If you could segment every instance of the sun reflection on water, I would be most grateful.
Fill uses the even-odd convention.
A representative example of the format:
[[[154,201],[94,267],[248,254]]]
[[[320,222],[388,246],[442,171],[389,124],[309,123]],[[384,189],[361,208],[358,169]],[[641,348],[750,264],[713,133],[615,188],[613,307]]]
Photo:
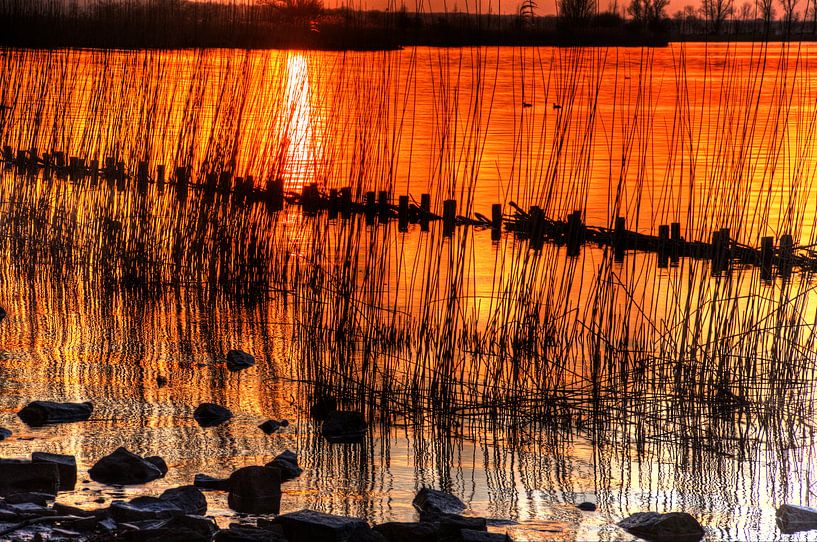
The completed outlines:
[[[315,125],[312,111],[310,81],[307,59],[304,55],[296,53],[287,58],[286,114],[283,120],[285,125],[282,131],[286,142],[285,164],[283,168],[285,184],[288,190],[299,191],[305,184],[316,181],[316,165],[321,158],[317,150]]]

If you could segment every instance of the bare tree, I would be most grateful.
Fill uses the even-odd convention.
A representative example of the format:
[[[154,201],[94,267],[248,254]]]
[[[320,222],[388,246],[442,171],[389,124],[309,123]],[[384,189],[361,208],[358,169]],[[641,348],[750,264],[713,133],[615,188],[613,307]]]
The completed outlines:
[[[807,0],[806,13],[806,18],[811,21],[811,30],[813,34],[817,34],[817,0]]]
[[[767,34],[769,33],[771,27],[771,23],[774,18],[774,9],[773,0],[756,0],[757,4],[758,12],[763,21],[764,25],[764,33]]]
[[[724,23],[733,13],[733,0],[703,0],[700,8],[702,15],[714,34],[719,34],[723,27]]]
[[[796,10],[799,0],[779,0],[781,7],[783,10],[783,19],[785,31],[787,36],[791,34],[794,24],[798,18],[798,14]]]
[[[559,18],[569,27],[583,26],[592,16],[596,10],[596,4],[595,0],[557,0],[557,10]]]
[[[755,12],[756,8],[751,2],[745,1],[740,8],[738,17],[741,23],[742,27],[741,31],[747,33],[751,30],[752,22],[755,17]]]
[[[658,29],[661,23],[666,18],[665,10],[670,0],[631,0],[628,11],[634,22],[646,29],[650,29],[654,30]]]

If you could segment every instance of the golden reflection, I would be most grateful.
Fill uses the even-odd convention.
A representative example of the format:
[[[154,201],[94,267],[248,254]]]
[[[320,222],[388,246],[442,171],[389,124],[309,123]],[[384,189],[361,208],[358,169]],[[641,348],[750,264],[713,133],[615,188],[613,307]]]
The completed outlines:
[[[317,181],[316,177],[317,165],[321,158],[316,143],[315,124],[312,112],[310,78],[307,58],[302,54],[293,53],[287,60],[286,111],[282,133],[286,144],[285,163],[283,167],[285,184],[288,190],[299,191],[306,184]]]

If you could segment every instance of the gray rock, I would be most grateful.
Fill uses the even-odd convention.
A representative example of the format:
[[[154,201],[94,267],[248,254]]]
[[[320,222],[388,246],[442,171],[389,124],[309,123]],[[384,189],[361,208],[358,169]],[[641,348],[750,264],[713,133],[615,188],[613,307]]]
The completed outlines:
[[[437,537],[439,528],[438,524],[430,523],[404,522],[389,522],[372,527],[372,529],[382,534],[388,542],[437,542]]]
[[[0,495],[7,495],[15,493],[36,492],[56,495],[60,486],[60,479],[58,467],[54,464],[36,463],[26,461],[2,459],[0,463]]]
[[[100,459],[88,472],[91,479],[100,483],[114,485],[133,485],[146,483],[164,476],[161,469],[151,462],[121,447],[111,454]]]
[[[789,534],[802,531],[817,529],[817,509],[797,505],[783,504],[777,509],[776,518],[778,526],[783,533]]]
[[[265,466],[280,469],[282,483],[298,477],[304,471],[298,466],[297,459],[297,455],[288,449],[280,454]]]
[[[282,427],[287,427],[290,423],[286,420],[282,420],[278,421],[274,420],[268,420],[258,426],[265,434],[269,435],[275,432]]]
[[[620,527],[632,534],[646,540],[661,542],[691,542],[700,540],[704,534],[703,528],[695,518],[686,512],[674,512],[663,514],[652,512],[642,512],[631,515],[618,523]]]
[[[445,492],[428,488],[422,488],[413,499],[412,504],[419,512],[429,514],[459,514],[465,510],[466,506],[460,499],[455,496]]]
[[[2,441],[6,439],[11,437],[13,433],[9,430],[5,428],[1,427],[0,428],[0,441]]]
[[[477,531],[482,532],[487,531],[487,522],[486,518],[470,517],[448,514],[432,514],[435,522],[439,525],[438,530],[438,542],[461,542],[463,530]],[[428,517],[421,514],[421,521],[425,521]]]
[[[31,457],[33,463],[44,463],[53,464],[57,466],[59,472],[60,482],[59,491],[72,491],[75,487],[77,480],[77,466],[75,457],[71,455],[56,454],[39,452],[34,452]]]
[[[145,461],[154,465],[161,473],[163,477],[166,475],[169,469],[164,459],[158,456],[149,456],[144,458]]]
[[[193,486],[183,486],[181,487],[168,489],[160,495],[160,499],[171,503],[183,510],[186,515],[201,516],[205,515],[207,511],[207,500],[201,491]]]
[[[228,505],[231,509],[241,513],[260,514],[278,513],[280,509],[281,491],[281,471],[276,468],[256,466],[240,468],[230,476],[229,482]]]
[[[335,411],[327,414],[322,424],[321,431],[324,438],[331,443],[357,443],[362,441],[367,431],[368,426],[361,413],[352,411]]]
[[[228,409],[219,405],[211,403],[203,403],[195,409],[193,417],[200,426],[205,428],[217,426],[231,419],[233,416],[232,412]]]
[[[196,474],[194,478],[194,486],[202,490],[206,490],[229,491],[230,482],[229,479],[222,479],[213,477],[203,474]]]
[[[24,492],[20,493],[15,493],[7,495],[3,498],[8,505],[27,503],[32,503],[43,507],[47,506],[49,501],[53,501],[55,499],[55,495],[38,492]]]
[[[168,519],[172,517],[184,515],[184,511],[179,507],[173,503],[159,498],[151,497],[137,497],[129,502],[119,501],[112,501],[110,508],[110,514],[113,519],[119,523],[127,523],[151,520],[164,519]]]
[[[594,503],[590,502],[583,502],[579,504],[578,503],[577,507],[579,510],[589,512],[596,511],[598,506]]]
[[[370,529],[367,523],[360,519],[326,514],[310,510],[301,510],[301,511],[285,514],[278,517],[275,522],[282,527],[287,540],[291,542],[356,542],[367,535]]]
[[[76,403],[62,403],[47,401],[36,401],[29,404],[18,412],[18,417],[29,426],[36,427],[48,424],[67,423],[82,421],[89,419],[93,412],[93,404],[90,402]]]
[[[228,370],[232,372],[237,372],[255,365],[255,361],[253,356],[241,350],[230,350],[227,354],[226,358]]]

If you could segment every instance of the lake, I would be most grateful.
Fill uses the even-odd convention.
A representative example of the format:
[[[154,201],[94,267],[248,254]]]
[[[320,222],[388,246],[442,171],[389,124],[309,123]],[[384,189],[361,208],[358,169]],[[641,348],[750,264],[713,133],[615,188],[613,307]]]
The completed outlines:
[[[459,216],[491,215],[491,204],[501,203],[507,219],[535,204],[552,220],[579,210],[587,227],[611,228],[619,215],[633,231],[654,235],[659,225],[679,222],[683,238],[709,242],[712,232],[728,227],[733,245],[759,247],[763,236],[792,235],[799,255],[813,259],[817,44],[699,44],[654,49],[416,48],[389,52],[4,50],[0,64],[0,145],[89,160],[123,162],[126,178],[89,178],[7,166],[0,177],[0,303],[9,314],[0,325],[0,424],[15,433],[0,445],[2,457],[27,457],[33,450],[77,455],[82,481],[93,462],[122,445],[142,455],[161,455],[170,467],[167,477],[143,487],[114,488],[85,482],[59,500],[89,508],[125,495],[157,494],[203,473],[224,477],[240,466],[262,464],[287,448],[297,452],[305,474],[284,486],[282,511],[310,508],[377,521],[414,519],[411,498],[421,486],[441,487],[461,497],[475,514],[513,521],[516,540],[632,540],[615,522],[635,512],[685,510],[699,518],[711,540],[817,539],[815,532],[785,535],[774,524],[779,504],[814,504],[815,300],[811,267],[765,281],[758,266],[733,264],[728,272],[712,273],[709,260],[690,257],[660,268],[655,253],[630,251],[618,262],[610,247],[585,244],[577,257],[555,242],[535,251],[526,238],[507,231],[494,241],[490,228],[460,225],[450,238],[439,221],[401,231],[396,222],[304,212],[294,203],[275,211],[263,202],[207,189],[208,175],[249,178],[259,191],[280,179],[291,201],[311,182],[324,192],[349,186],[356,202],[372,191],[431,198],[431,211],[442,215],[443,200],[455,199]],[[338,397],[344,408],[363,410],[372,426],[364,444],[328,444],[309,415],[309,404],[322,394]],[[29,429],[14,414],[35,399],[94,401],[95,416],[85,423]],[[203,401],[228,406],[236,417],[225,425],[203,430],[191,416]],[[258,366],[238,373],[227,372],[223,356],[235,347],[254,354]],[[225,525],[233,516],[222,493],[207,493],[211,511]],[[256,427],[267,418],[287,418],[291,425],[268,437]],[[173,181],[177,166],[186,168],[192,185],[182,192]],[[600,511],[584,514],[574,507],[581,501],[597,502]],[[138,162],[148,163],[149,183],[136,182]]]

